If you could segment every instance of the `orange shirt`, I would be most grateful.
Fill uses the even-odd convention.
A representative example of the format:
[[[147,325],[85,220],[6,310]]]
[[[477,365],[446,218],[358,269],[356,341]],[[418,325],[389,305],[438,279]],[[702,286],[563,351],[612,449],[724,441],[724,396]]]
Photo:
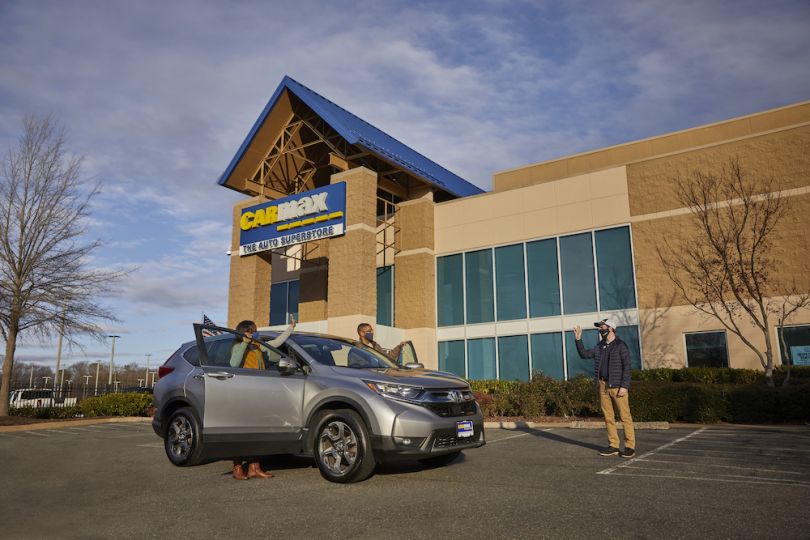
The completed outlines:
[[[259,369],[265,369],[264,361],[263,356],[259,350],[251,346],[247,351],[242,368]]]

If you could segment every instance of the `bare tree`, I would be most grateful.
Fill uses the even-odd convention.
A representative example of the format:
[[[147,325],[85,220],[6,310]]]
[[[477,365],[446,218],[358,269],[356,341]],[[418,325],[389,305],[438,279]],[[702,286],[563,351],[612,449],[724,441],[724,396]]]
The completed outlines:
[[[697,233],[690,237],[666,238],[658,248],[658,255],[664,269],[682,297],[697,310],[717,320],[755,353],[765,372],[769,386],[773,386],[774,349],[770,329],[773,320],[781,327],[789,316],[810,305],[810,291],[796,287],[795,278],[789,282],[772,270],[780,263],[774,256],[775,229],[788,213],[788,199],[777,191],[772,179],[755,180],[745,175],[737,158],[730,160],[718,174],[698,172],[674,179],[678,201],[690,211]],[[751,338],[751,327],[764,338],[764,350],[757,346]]]
[[[64,320],[64,335],[69,340],[80,333],[100,337],[103,333],[97,322],[115,320],[113,314],[95,301],[108,291],[124,275],[120,272],[89,268],[89,257],[100,245],[99,241],[84,242],[90,201],[99,193],[99,185],[87,187],[80,176],[81,158],[68,156],[64,131],[49,117],[27,116],[23,122],[23,131],[16,145],[11,147],[0,164],[0,330],[6,346],[0,390],[0,416],[8,415],[8,399],[17,341],[23,332],[42,339],[61,331],[60,326]]]

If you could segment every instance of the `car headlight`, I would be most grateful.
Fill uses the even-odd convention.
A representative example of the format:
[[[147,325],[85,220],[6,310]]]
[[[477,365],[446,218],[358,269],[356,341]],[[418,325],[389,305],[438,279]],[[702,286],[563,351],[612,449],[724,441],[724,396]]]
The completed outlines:
[[[424,391],[424,388],[408,385],[394,384],[370,381],[364,381],[367,386],[372,390],[381,395],[388,397],[414,401],[420,397]]]

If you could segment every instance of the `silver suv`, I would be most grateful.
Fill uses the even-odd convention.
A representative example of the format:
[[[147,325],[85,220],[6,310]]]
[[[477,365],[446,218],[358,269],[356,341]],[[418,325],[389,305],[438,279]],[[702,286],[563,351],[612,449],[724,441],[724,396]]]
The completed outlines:
[[[246,337],[230,329],[194,324],[196,341],[184,344],[162,365],[154,392],[156,412],[152,424],[157,435],[164,439],[165,452],[173,465],[188,466],[207,460],[277,454],[313,455],[324,479],[340,483],[357,482],[369,477],[378,462],[404,458],[418,459],[434,466],[449,463],[463,450],[485,445],[482,414],[467,382],[452,374],[422,369],[409,342],[403,349],[399,365],[371,349],[342,338],[319,334],[295,332],[279,349],[267,345],[277,332],[260,332],[254,345],[261,348],[265,370],[239,367],[244,359],[232,359],[233,345]]]

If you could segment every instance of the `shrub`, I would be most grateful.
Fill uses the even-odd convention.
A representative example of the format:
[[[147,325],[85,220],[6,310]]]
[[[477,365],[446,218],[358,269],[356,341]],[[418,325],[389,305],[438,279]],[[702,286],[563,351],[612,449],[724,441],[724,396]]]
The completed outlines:
[[[631,411],[635,421],[675,421],[698,422],[716,422],[729,418],[725,396],[725,391],[723,387],[692,383],[677,383],[657,381],[639,382],[632,386],[630,401]]]
[[[152,397],[150,394],[138,393],[122,393],[118,394],[111,394],[85,399],[77,406],[85,416],[148,416],[147,411],[152,405]]]
[[[33,407],[13,407],[9,409],[9,414],[13,416],[17,416],[44,419],[58,419],[73,418],[82,415],[78,406],[70,406],[68,407],[41,407],[37,408]]]

